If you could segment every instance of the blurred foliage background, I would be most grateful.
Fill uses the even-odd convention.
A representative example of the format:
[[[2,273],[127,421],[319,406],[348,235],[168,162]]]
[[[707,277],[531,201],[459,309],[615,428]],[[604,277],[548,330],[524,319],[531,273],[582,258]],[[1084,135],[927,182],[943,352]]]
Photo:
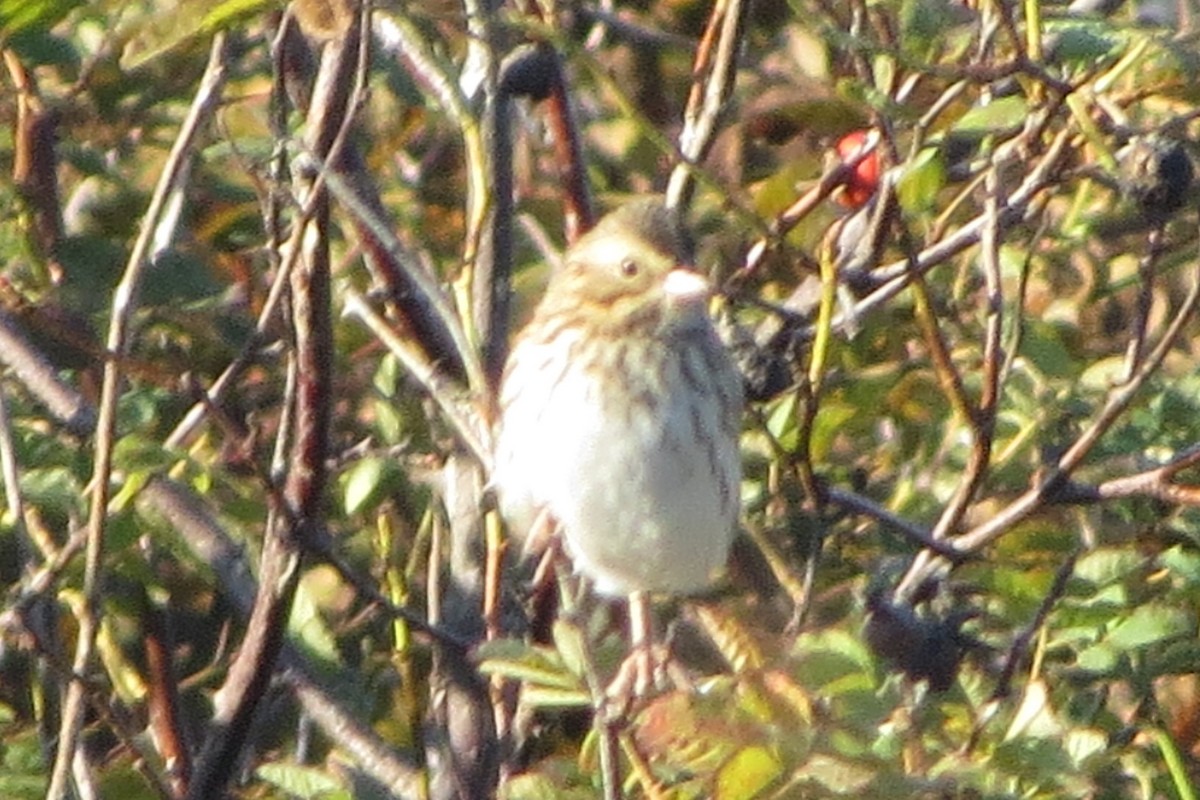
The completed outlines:
[[[46,797],[63,744],[63,699],[92,607],[96,650],[81,668],[85,711],[64,763],[77,797],[188,797],[192,762],[224,734],[212,711],[251,632],[247,625],[296,426],[296,312],[289,239],[311,210],[312,180],[328,183],[330,312],[329,388],[317,401],[330,420],[319,544],[303,543],[295,590],[275,626],[288,643],[259,687],[234,757],[216,761],[222,790],[243,798],[455,797],[978,798],[1195,798],[1200,776],[1200,354],[1196,349],[1197,207],[1192,178],[1200,66],[1194,2],[941,0],[664,0],[482,3],[223,0],[0,0],[0,303],[4,503],[0,546],[0,797]],[[495,607],[478,552],[497,541],[485,480],[465,441],[487,427],[487,385],[471,378],[490,331],[477,315],[495,268],[494,225],[511,226],[512,325],[526,316],[578,216],[666,186],[700,120],[713,126],[684,202],[700,243],[698,262],[726,292],[716,306],[757,396],[745,424],[744,532],[727,579],[711,596],[660,603],[674,681],[606,724],[592,724],[596,674],[609,675],[624,652],[620,609],[567,596],[551,626],[532,636]],[[341,159],[314,167],[318,64],[362,30],[370,32],[338,79],[349,100],[329,111]],[[402,276],[433,286],[458,351],[420,321],[425,295]],[[95,434],[107,371],[115,379],[113,441]],[[512,166],[512,212],[492,194],[503,165]],[[722,92],[720,53],[735,56]]]

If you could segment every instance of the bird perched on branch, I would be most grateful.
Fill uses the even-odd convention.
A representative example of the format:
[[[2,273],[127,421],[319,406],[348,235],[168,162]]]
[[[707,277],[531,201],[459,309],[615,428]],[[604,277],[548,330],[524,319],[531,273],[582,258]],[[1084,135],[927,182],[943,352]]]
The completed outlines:
[[[555,525],[576,568],[604,595],[632,595],[635,621],[648,593],[687,593],[706,588],[727,559],[738,517],[741,470],[738,444],[743,395],[741,379],[708,315],[711,283],[688,267],[689,243],[675,216],[656,198],[630,203],[607,216],[568,249],[561,269],[554,274],[532,319],[516,338],[501,384],[494,478],[503,512],[517,538],[527,533],[540,511]]]

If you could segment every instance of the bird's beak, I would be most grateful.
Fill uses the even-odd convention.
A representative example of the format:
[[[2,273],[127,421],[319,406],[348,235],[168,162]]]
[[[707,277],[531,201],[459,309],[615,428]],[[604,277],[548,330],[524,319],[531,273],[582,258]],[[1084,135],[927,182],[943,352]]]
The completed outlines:
[[[704,276],[688,268],[679,266],[669,272],[665,278],[664,290],[668,298],[677,303],[686,304],[692,302],[702,302],[708,299],[712,292],[712,285]]]

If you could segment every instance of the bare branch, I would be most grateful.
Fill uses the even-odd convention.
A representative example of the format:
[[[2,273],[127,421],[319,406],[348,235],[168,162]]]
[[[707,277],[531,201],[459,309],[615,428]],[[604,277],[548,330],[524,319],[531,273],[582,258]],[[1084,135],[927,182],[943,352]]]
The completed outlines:
[[[684,127],[679,138],[679,152],[682,159],[672,172],[666,193],[668,207],[684,209],[689,205],[695,180],[692,168],[704,160],[714,141],[718,119],[725,110],[733,90],[736,74],[737,51],[741,44],[749,4],[738,0],[718,0],[714,6],[693,66],[693,85],[685,114]]]
[[[106,363],[97,426],[84,576],[85,609],[82,616],[73,667],[74,679],[69,685],[64,704],[58,746],[47,795],[47,800],[64,800],[69,793],[68,780],[83,721],[85,694],[81,680],[91,667],[96,636],[99,628],[101,563],[104,553],[105,533],[112,474],[112,454],[116,439],[116,415],[122,380],[122,357],[128,352],[130,327],[137,304],[137,293],[146,269],[154,235],[169,198],[176,189],[203,124],[215,109],[225,78],[226,36],[222,33],[214,37],[207,66],[189,112],[169,154],[145,215],[123,276],[115,291],[107,347],[113,357]]]

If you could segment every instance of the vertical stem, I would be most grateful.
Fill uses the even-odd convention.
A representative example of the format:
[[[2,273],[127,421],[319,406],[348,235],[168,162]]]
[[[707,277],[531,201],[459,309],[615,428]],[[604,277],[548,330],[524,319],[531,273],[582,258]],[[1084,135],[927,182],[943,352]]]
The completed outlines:
[[[144,218],[124,273],[114,293],[112,319],[107,340],[108,360],[105,365],[95,440],[95,460],[92,477],[83,584],[84,604],[72,667],[72,674],[63,708],[57,751],[46,796],[48,800],[61,800],[68,796],[68,781],[83,722],[85,691],[83,680],[92,665],[99,622],[107,512],[111,488],[117,407],[122,381],[122,362],[129,349],[129,331],[142,278],[148,263],[156,228],[190,156],[196,136],[215,107],[225,78],[226,43],[224,34],[218,34],[213,41],[207,66],[187,117],[169,155]]]

